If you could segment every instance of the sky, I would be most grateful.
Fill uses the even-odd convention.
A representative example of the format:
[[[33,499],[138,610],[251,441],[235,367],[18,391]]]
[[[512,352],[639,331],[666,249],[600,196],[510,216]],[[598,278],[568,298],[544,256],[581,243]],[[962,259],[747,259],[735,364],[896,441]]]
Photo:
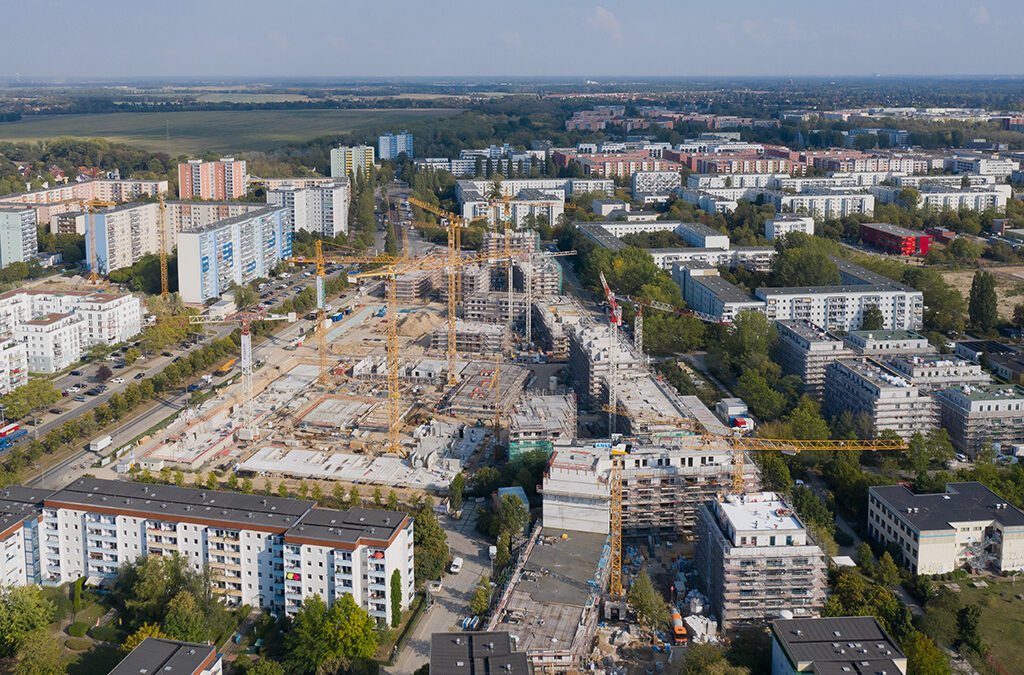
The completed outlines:
[[[65,78],[198,77],[374,77],[397,76],[456,77],[521,76],[544,77],[632,77],[916,75],[1024,74],[1024,52],[1019,37],[1024,29],[1020,0],[857,0],[631,0],[361,0],[169,0],[0,0],[4,53],[0,74],[7,76]]]

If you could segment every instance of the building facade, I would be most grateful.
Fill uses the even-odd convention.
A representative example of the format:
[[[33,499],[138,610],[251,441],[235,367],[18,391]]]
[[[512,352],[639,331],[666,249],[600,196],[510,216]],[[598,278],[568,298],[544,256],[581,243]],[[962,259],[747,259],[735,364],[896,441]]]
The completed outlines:
[[[37,220],[35,210],[29,206],[11,205],[0,205],[0,268],[6,267],[12,263],[17,262],[27,263],[36,257],[38,250],[36,224]]]
[[[814,218],[809,216],[801,216],[782,213],[765,221],[765,237],[769,242],[778,237],[782,237],[792,232],[801,232],[808,235],[814,235]]]
[[[291,254],[292,234],[284,207],[268,207],[215,222],[199,229],[178,233],[178,270],[179,292],[185,303],[202,303],[227,291],[232,283],[244,285],[255,279],[266,277],[275,266]]]
[[[926,388],[914,384],[880,360],[862,357],[851,359],[838,360],[830,364],[826,370],[823,412],[830,417],[849,411],[855,415],[863,413],[870,417],[876,434],[885,431],[892,431],[907,442],[916,432],[924,434],[938,426],[938,405]]]
[[[941,425],[948,431],[951,443],[957,451],[973,457],[988,443],[999,444],[1001,451],[1024,442],[1024,388],[1019,385],[972,385],[968,384],[946,388],[935,395],[939,404]]]
[[[397,570],[401,579],[401,608],[407,608],[414,589],[413,522],[407,513],[359,508],[344,511],[316,508],[313,502],[265,496],[88,478],[81,478],[43,500],[40,534],[40,567],[43,584],[54,585],[84,577],[92,584],[112,579],[119,565],[147,555],[180,555],[196,565],[210,567],[214,590],[228,606],[252,605],[278,613],[295,614],[304,598],[315,595],[331,605],[347,593],[376,619],[390,619],[391,577]]]
[[[160,206],[156,203],[130,203],[111,207],[92,213],[82,214],[85,227],[86,260],[91,270],[105,275],[114,270],[132,266],[145,255],[159,253],[162,246],[167,246],[168,251],[173,248],[173,237],[166,243],[160,242],[159,233]],[[62,221],[70,230],[70,219],[74,217],[76,229],[79,214],[71,213],[54,217],[60,229]]]
[[[401,153],[405,153],[410,160],[414,158],[413,145],[413,134],[406,132],[402,132],[397,134],[389,134],[378,136],[378,155],[380,160],[390,160],[397,159]]]
[[[267,205],[280,206],[287,208],[292,230],[302,230],[317,234],[325,238],[333,238],[340,234],[348,234],[348,219],[350,200],[350,184],[346,178],[330,183],[321,183],[305,186],[284,184],[267,191]]]
[[[374,165],[374,148],[370,146],[343,146],[331,149],[330,155],[331,161],[331,177],[338,179],[346,178],[353,181],[359,175],[366,176],[370,167]]]
[[[190,160],[178,165],[179,195],[181,199],[227,200],[239,198],[247,192],[247,170],[245,160],[237,160],[228,156],[217,161]]]

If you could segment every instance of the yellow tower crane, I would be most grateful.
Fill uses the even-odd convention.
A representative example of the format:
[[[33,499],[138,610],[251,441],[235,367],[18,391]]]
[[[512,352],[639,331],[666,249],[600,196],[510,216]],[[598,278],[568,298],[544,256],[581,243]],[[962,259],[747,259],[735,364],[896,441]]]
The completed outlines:
[[[817,440],[777,439],[721,435],[708,433],[698,421],[646,415],[640,416],[628,413],[622,407],[610,408],[604,408],[617,414],[662,424],[671,424],[696,431],[696,435],[682,438],[702,447],[714,444],[726,444],[732,451],[732,493],[742,494],[745,490],[744,473],[746,452],[777,451],[791,455],[806,451],[875,451],[898,450],[904,447],[901,439],[881,439],[869,441]],[[621,571],[622,473],[625,451],[614,447],[611,454],[612,467],[609,480],[610,496],[610,518],[612,545],[612,556],[610,570],[610,594],[617,598],[622,596]]]
[[[89,283],[94,284],[102,284],[103,282],[99,270],[101,263],[98,250],[98,240],[95,223],[95,215],[101,207],[114,206],[117,202],[98,200],[81,200],[83,207],[87,209],[87,226],[89,241],[91,244],[91,253],[89,263],[90,272]]]

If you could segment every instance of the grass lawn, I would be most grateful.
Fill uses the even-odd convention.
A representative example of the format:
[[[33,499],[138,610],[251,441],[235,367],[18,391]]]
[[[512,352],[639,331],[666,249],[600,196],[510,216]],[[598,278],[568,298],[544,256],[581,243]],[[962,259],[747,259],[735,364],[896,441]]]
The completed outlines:
[[[1017,599],[1017,594],[1024,594],[1024,579],[1018,579],[1015,585],[1008,582],[990,582],[987,588],[977,589],[968,581],[960,581],[961,591],[960,596],[964,604],[976,604],[982,608],[981,632],[983,640],[999,663],[1010,672],[1020,672],[1016,669],[1024,663],[1024,600]]]
[[[88,623],[90,627],[95,625],[97,619],[103,616],[109,609],[98,602],[94,602],[77,613],[75,619],[76,621]]]
[[[288,142],[308,140],[316,137],[366,129],[399,127],[408,122],[458,114],[459,109],[435,109],[283,110],[231,111],[178,111],[163,113],[115,113],[72,115],[49,115],[31,116],[16,122],[0,123],[0,140],[17,141],[35,141],[65,136],[89,138],[101,138],[143,147],[151,151],[177,153],[262,151],[281,146]]]
[[[97,646],[88,651],[73,656],[67,668],[67,675],[93,675],[97,673],[108,673],[119,663],[123,656],[119,649]]]

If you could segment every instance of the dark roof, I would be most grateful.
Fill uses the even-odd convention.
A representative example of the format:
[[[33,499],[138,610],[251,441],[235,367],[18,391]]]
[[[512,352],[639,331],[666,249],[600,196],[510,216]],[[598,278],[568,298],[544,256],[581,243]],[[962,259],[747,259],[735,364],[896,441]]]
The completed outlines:
[[[873,486],[868,490],[896,513],[900,519],[918,531],[948,530],[951,522],[994,520],[1006,527],[1024,527],[1024,513],[978,482],[947,483],[945,493],[931,494],[914,494],[904,486]]]
[[[587,224],[580,224],[576,227],[582,232],[604,248],[608,248],[614,251],[618,251],[622,249],[626,246],[619,238],[614,236],[606,229],[600,225],[591,223]]]
[[[873,616],[848,617],[797,619],[780,619],[772,622],[772,633],[794,670],[825,674],[840,673],[851,673],[899,675],[904,672],[897,668],[894,662],[905,658],[899,648]],[[811,671],[806,670],[812,663],[815,668]]]
[[[161,675],[193,675],[202,671],[204,664],[211,665],[216,658],[214,646],[190,643],[167,639],[149,637],[144,640],[109,673],[109,675],[138,675],[142,674]]]
[[[286,541],[291,537],[301,537],[346,544],[358,544],[360,539],[389,540],[397,530],[407,523],[408,515],[404,512],[356,507],[343,511],[331,509],[314,508],[301,517],[300,521],[286,533]]]
[[[434,633],[431,638],[430,663],[430,672],[448,675],[530,675],[531,672],[526,652],[513,652],[509,632],[456,632],[454,633]]]
[[[0,491],[0,532],[4,532],[13,526],[32,518],[38,518],[41,514],[42,504],[45,499],[52,491],[16,486],[9,486]]]
[[[902,237],[910,237],[914,238],[929,237],[930,235],[924,232],[909,229],[887,223],[861,223],[860,228],[866,228]]]
[[[200,519],[221,521],[241,527],[258,526],[286,529],[295,524],[301,516],[314,506],[314,502],[294,499],[192,488],[92,478],[85,477],[75,481],[65,488],[52,494],[46,499],[47,505],[53,502],[84,506],[83,510],[102,508],[148,513],[157,519]]]

